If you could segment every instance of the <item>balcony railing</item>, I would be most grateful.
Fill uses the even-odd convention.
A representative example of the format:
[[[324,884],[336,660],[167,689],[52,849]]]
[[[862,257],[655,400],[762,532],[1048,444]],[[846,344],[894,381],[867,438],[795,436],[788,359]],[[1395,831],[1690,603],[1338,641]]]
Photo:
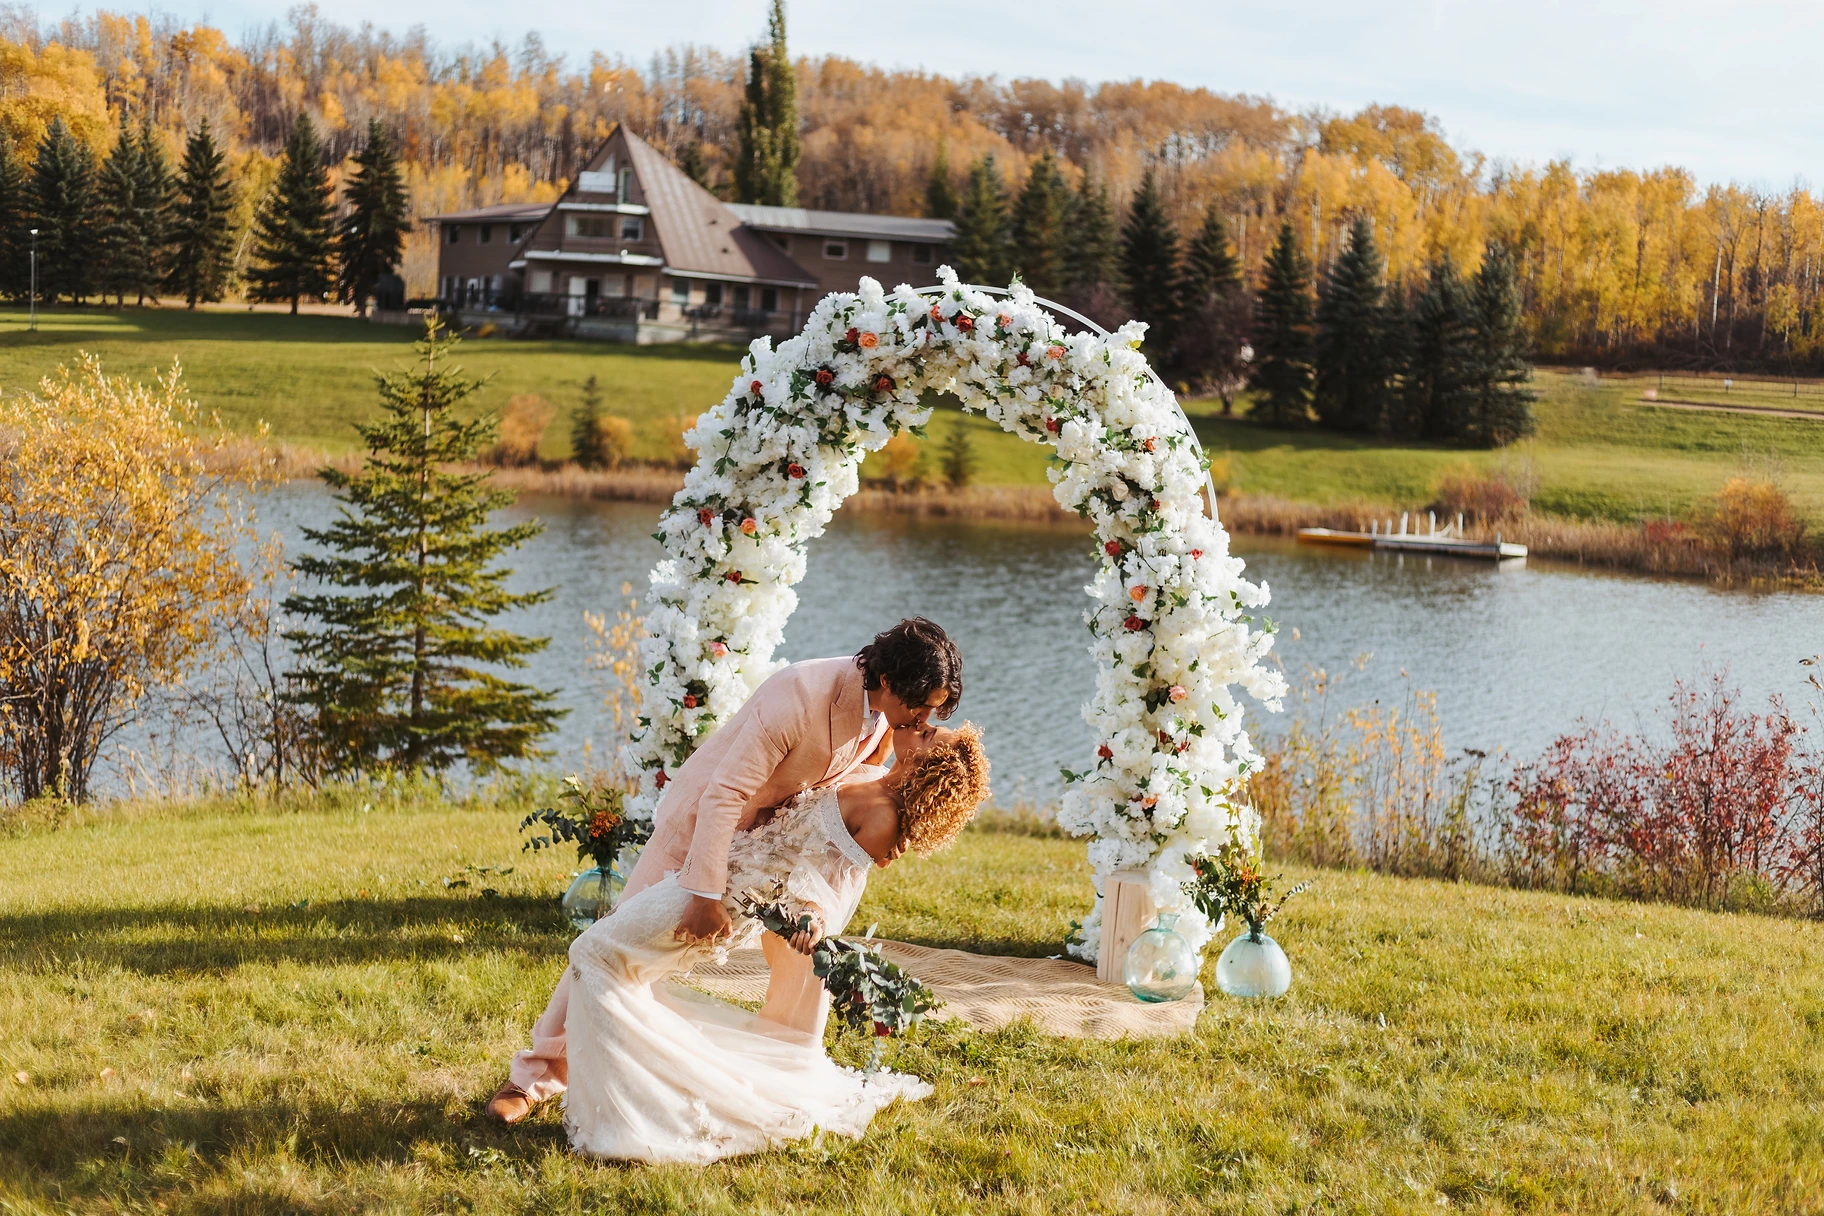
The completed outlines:
[[[657,319],[660,302],[632,297],[591,297],[550,293],[540,294],[527,293],[520,298],[516,311],[524,316],[619,319]]]

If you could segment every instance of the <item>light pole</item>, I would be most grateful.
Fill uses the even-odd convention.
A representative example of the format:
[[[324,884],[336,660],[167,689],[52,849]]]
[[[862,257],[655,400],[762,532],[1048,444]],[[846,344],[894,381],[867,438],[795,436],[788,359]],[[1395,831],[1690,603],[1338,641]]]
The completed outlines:
[[[36,241],[39,231],[36,227],[29,230],[32,239],[30,260],[29,317],[28,330],[35,331],[36,327]]]

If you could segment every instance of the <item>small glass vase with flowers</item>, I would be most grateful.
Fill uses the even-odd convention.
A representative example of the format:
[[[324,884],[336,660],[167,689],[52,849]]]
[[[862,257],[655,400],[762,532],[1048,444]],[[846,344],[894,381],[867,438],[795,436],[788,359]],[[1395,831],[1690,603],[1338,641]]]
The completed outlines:
[[[1288,990],[1292,978],[1290,964],[1282,948],[1263,930],[1288,900],[1310,888],[1310,882],[1299,883],[1275,898],[1272,890],[1281,877],[1264,878],[1264,860],[1257,832],[1243,835],[1239,827],[1211,854],[1186,857],[1196,876],[1181,888],[1212,924],[1229,914],[1244,922],[1248,929],[1224,950],[1215,967],[1218,987],[1228,995],[1247,998],[1281,996]]]
[[[618,866],[625,851],[645,843],[650,834],[650,823],[627,816],[625,809],[626,790],[615,784],[586,785],[574,774],[566,777],[559,805],[534,812],[521,822],[521,832],[538,825],[548,830],[530,837],[521,848],[534,851],[567,843],[575,845],[579,859],[594,863],[576,876],[562,899],[562,908],[574,928],[581,931],[611,911],[627,879]]]

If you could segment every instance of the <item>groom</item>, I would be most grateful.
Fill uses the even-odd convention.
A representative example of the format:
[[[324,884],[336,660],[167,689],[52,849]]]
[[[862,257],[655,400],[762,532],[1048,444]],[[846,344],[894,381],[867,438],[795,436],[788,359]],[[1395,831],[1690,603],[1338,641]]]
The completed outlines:
[[[800,661],[772,675],[673,775],[655,809],[653,834],[629,877],[623,900],[676,872],[678,886],[694,896],[675,931],[682,942],[715,941],[731,933],[730,919],[722,904],[730,845],[735,833],[753,826],[762,813],[803,790],[838,783],[866,759],[879,763],[891,749],[891,732],[953,713],[962,692],[962,659],[943,629],[923,618],[911,618],[880,634],[856,656]],[[506,1123],[519,1122],[535,1105],[564,1091],[567,1075],[566,1034],[570,971],[567,966],[545,1011],[532,1028],[532,1046],[512,1057],[508,1082],[489,1100],[488,1113]],[[822,986],[811,971],[810,961],[769,933],[762,939],[771,972],[763,1017],[811,1035],[821,1035],[825,1006]]]

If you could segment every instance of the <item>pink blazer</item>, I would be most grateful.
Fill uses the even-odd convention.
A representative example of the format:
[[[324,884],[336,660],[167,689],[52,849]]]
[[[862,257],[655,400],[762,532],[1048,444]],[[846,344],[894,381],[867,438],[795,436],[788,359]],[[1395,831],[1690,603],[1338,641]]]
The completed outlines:
[[[808,660],[788,666],[767,679],[732,717],[715,730],[671,778],[654,812],[654,830],[626,890],[629,895],[676,869],[680,886],[701,892],[722,892],[726,884],[728,851],[734,833],[752,826],[760,811],[776,806],[803,789],[835,782],[873,751],[879,740],[865,734],[863,676],[851,657]]]

